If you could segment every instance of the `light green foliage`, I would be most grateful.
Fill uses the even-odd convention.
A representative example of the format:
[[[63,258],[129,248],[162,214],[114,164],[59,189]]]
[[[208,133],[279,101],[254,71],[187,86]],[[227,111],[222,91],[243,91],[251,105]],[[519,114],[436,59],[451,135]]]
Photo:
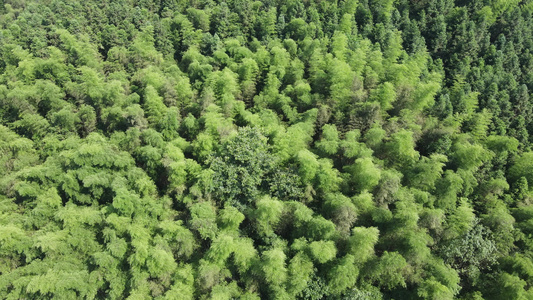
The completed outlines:
[[[227,112],[235,98],[235,96],[238,91],[237,75],[227,68],[222,71],[213,72],[206,80],[206,84],[212,88],[214,93],[217,100],[216,104],[222,107],[226,113]]]
[[[49,129],[50,125],[49,121],[37,114],[23,113],[20,120],[14,122],[13,124],[14,128],[21,132],[23,132],[26,136],[35,138],[44,136]]]
[[[394,201],[397,192],[401,186],[402,174],[392,169],[381,171],[381,175],[378,183],[375,189],[374,196],[375,194],[374,200],[377,204],[382,205],[386,205]]]
[[[487,137],[485,141],[486,144],[489,149],[494,152],[503,155],[505,155],[516,152],[518,150],[519,142],[515,138],[504,136],[498,136],[492,135]]]
[[[0,1],[0,299],[481,299],[533,299],[533,191],[532,151],[533,109],[530,90],[533,85],[533,1],[350,0],[336,1],[168,1]]]
[[[274,289],[283,285],[287,279],[287,272],[285,260],[286,256],[282,249],[274,248],[276,249],[269,250],[262,253],[261,262],[261,267],[262,273],[266,282]]]
[[[415,165],[413,169],[406,177],[412,187],[418,188],[422,190],[431,191],[435,188],[435,184],[438,179],[442,177],[443,172],[443,168],[447,160],[446,156],[438,154],[433,154],[430,158],[422,157]]]
[[[461,288],[459,284],[461,280],[457,271],[442,261],[433,259],[428,262],[427,268],[428,272],[431,272],[432,276],[436,282],[431,282],[434,280],[431,280],[427,283],[431,283],[427,288],[429,288],[428,295],[435,294],[438,296],[439,294],[450,295],[457,295]],[[425,290],[426,288],[421,288],[421,290]]]
[[[378,183],[381,177],[381,171],[374,163],[371,158],[366,157],[357,159],[353,165],[346,168],[352,175],[353,181],[359,191],[370,190],[375,187]]]
[[[18,171],[37,162],[38,157],[33,148],[33,142],[28,139],[18,137],[16,133],[10,130],[4,126],[0,124],[0,149],[2,149],[2,157],[0,158],[0,162],[5,167],[0,169],[0,175],[5,176],[13,171]]]
[[[0,238],[2,245],[2,256],[3,258],[0,267],[3,273],[7,273],[11,271],[17,267],[21,263],[21,259],[20,255],[25,249],[31,245],[31,239],[25,235],[25,231],[16,226],[13,225],[1,226],[2,232]]]
[[[191,256],[194,252],[198,246],[194,236],[192,232],[181,224],[181,222],[162,221],[159,226],[163,233],[163,238],[167,243],[172,245],[173,250],[178,257],[183,257],[187,258]]]
[[[262,235],[267,236],[273,236],[275,231],[276,226],[280,221],[283,211],[283,204],[281,201],[267,197],[262,197],[256,204],[257,207],[254,214],[257,221],[258,230]]]
[[[396,93],[394,89],[394,86],[389,82],[385,82],[385,83],[381,85],[376,89],[372,91],[370,95],[370,99],[379,103],[380,103],[382,111],[386,111],[390,109],[393,108],[393,103],[396,99]]]
[[[213,136],[210,135],[204,132],[203,132],[199,134],[198,133],[197,139],[192,143],[193,150],[196,156],[200,159],[206,159],[213,151],[215,142]]]
[[[338,186],[341,181],[341,179],[339,175],[339,171],[333,167],[331,160],[327,159],[320,159],[319,162],[320,167],[318,172],[316,176],[317,184],[318,189],[324,192],[332,192],[337,190]]]
[[[231,118],[226,118],[223,113],[221,108],[215,104],[210,104],[206,109],[205,113],[200,121],[204,121],[205,132],[214,136],[219,136],[222,138],[226,137],[233,133],[234,133],[234,126]]]
[[[321,216],[317,216],[307,221],[304,226],[299,230],[304,230],[304,235],[312,239],[319,240],[328,240],[332,238],[336,232],[335,231],[336,227],[334,223],[328,220]]]
[[[333,241],[315,241],[309,244],[309,250],[312,257],[319,263],[325,263],[335,258],[337,251],[336,247]]]
[[[425,299],[454,299],[454,295],[452,291],[450,291],[447,287],[435,280],[429,279],[423,283],[419,289],[418,294],[421,297]]]
[[[240,239],[234,241],[234,251],[233,253],[236,266],[237,265],[239,273],[243,274],[251,268],[258,259],[257,251],[254,247],[252,239]]]
[[[515,0],[509,1],[494,0],[489,2],[492,9],[497,15],[499,15],[508,9],[509,9],[512,7],[517,5],[518,1]]]
[[[414,93],[414,101],[413,110],[422,110],[432,106],[434,103],[434,98],[440,88],[440,83],[431,81],[426,83],[420,83]]]
[[[308,122],[301,122],[291,126],[286,129],[282,129],[273,139],[274,147],[274,152],[278,158],[282,161],[286,161],[291,157],[298,154],[298,152],[302,150],[307,149],[309,144],[312,140],[312,136],[314,133],[313,124]],[[316,111],[313,111],[309,114],[312,118],[312,114],[316,113]]]
[[[291,259],[289,263],[288,268],[289,277],[287,291],[292,295],[296,295],[302,292],[308,285],[311,279],[311,276],[314,272],[313,268],[313,264],[311,260],[306,255],[302,253],[298,253]]]
[[[510,175],[511,175],[513,180],[517,180],[522,177],[526,178],[530,186],[533,181],[533,176],[531,163],[533,162],[533,153],[529,152],[519,157],[509,171]]]
[[[219,300],[228,299],[232,299],[240,295],[239,289],[236,283],[234,282],[233,282],[229,284],[222,284],[215,286],[212,290],[211,295],[211,299],[221,299]]]
[[[334,101],[340,104],[347,100],[350,96],[350,88],[353,83],[355,75],[355,72],[353,72],[348,64],[336,58],[329,60],[327,66],[331,84],[330,89],[330,94],[333,100]]]
[[[90,282],[87,271],[75,272],[63,270],[62,271],[56,270],[51,270],[40,276],[34,278],[27,283],[27,292],[30,294],[48,294],[57,295],[62,298],[67,299],[70,297],[74,297],[78,294],[83,297],[89,297],[93,296],[89,287]],[[67,263],[63,268],[68,267]]]
[[[407,167],[414,163],[419,157],[419,153],[414,149],[414,142],[412,134],[413,133],[406,130],[401,130],[391,136],[391,140],[385,144],[389,154],[391,157],[393,162],[402,167]]]
[[[379,230],[373,227],[369,228],[357,227],[352,229],[352,234],[349,240],[349,253],[354,255],[354,262],[360,264],[364,263],[374,255],[374,247],[378,240],[379,234]]]
[[[316,147],[321,151],[327,155],[334,155],[337,153],[339,145],[339,139],[337,130],[335,125],[326,124],[322,129],[322,139],[316,143]]]
[[[467,141],[455,142],[453,146],[454,153],[452,157],[455,163],[459,168],[466,169],[474,169],[479,167],[486,161],[491,158],[491,153],[478,144],[472,144]]]
[[[328,273],[329,280],[328,285],[330,291],[334,294],[339,294],[348,289],[353,287],[359,275],[359,270],[355,264],[355,257],[352,255],[346,255],[338,261],[338,263],[331,268]]]
[[[372,197],[372,194],[367,191],[365,191],[360,194],[353,197],[352,200],[356,208],[359,213],[367,214],[371,212],[375,206],[375,204]]]
[[[157,51],[154,46],[154,42],[153,33],[154,28],[151,26],[146,26],[138,34],[131,45],[129,51],[132,56],[133,63],[138,67],[143,67],[148,64],[152,64],[157,65],[161,63],[163,59],[162,54]]]
[[[381,286],[386,289],[391,289],[398,286],[406,286],[405,279],[403,273],[405,272],[408,265],[404,258],[396,252],[389,252],[385,251],[381,257],[374,262],[372,269],[369,273],[370,280],[377,282]]]
[[[88,43],[86,35],[81,41],[67,31],[68,30],[59,29],[54,32],[58,35],[61,41],[61,48],[64,49],[68,56],[73,62],[76,66],[87,66],[93,68],[97,67],[98,62],[97,59],[98,58],[97,51],[94,46],[94,44]]]
[[[436,207],[446,209],[451,209],[455,207],[457,200],[457,195],[463,188],[464,184],[464,180],[459,175],[455,173],[448,169],[436,184],[438,193],[438,197],[436,201]]]
[[[190,209],[191,214],[191,218],[190,223],[192,228],[199,232],[200,236],[204,239],[214,239],[217,233],[218,228],[216,221],[216,212],[214,207],[208,202],[202,202],[193,205]]]
[[[166,148],[162,160],[163,164],[168,173],[169,181],[169,189],[176,191],[178,193],[182,192],[185,188],[185,184],[187,180],[187,162],[181,149],[175,145],[169,144]]]
[[[167,276],[171,273],[176,269],[177,265],[173,258],[172,254],[162,249],[152,249],[151,253],[147,261],[147,265],[148,271],[152,277],[161,277],[166,274]]]
[[[201,260],[198,269],[198,275],[196,276],[196,280],[197,284],[204,293],[210,290],[217,285],[223,280],[224,276],[221,271],[222,271],[220,267],[216,264],[210,263],[204,260]]]
[[[338,230],[342,233],[348,235],[351,227],[357,218],[357,210],[355,206],[349,198],[339,193],[340,194],[328,194],[326,197],[326,202],[323,208],[326,210],[326,214],[330,216],[332,220],[336,225]]]
[[[527,299],[531,296],[530,292],[525,290],[526,282],[522,280],[517,276],[503,272],[496,275],[497,286],[491,286],[486,296],[488,300],[489,299],[509,298],[514,299]]]
[[[475,215],[471,206],[466,199],[461,199],[461,201],[457,207],[449,218],[448,223],[448,234],[453,237],[460,236],[467,233],[472,227],[475,219]]]
[[[235,245],[233,237],[228,235],[220,235],[215,239],[214,239],[209,249],[206,253],[206,258],[211,262],[216,264],[222,268],[224,266],[225,262],[229,257],[235,250]]]
[[[370,129],[369,129],[365,135],[364,140],[367,146],[374,150],[376,148],[381,145],[386,134],[385,130],[379,127],[374,127]]]
[[[224,230],[231,232],[238,231],[239,226],[244,219],[246,217],[234,207],[229,206],[219,211],[218,219],[219,227]]]
[[[304,183],[311,183],[315,177],[317,173],[320,166],[316,156],[311,152],[307,150],[303,150],[298,153],[297,158],[299,165],[299,173],[300,177]]]
[[[344,156],[348,158],[360,157],[364,157],[371,156],[373,152],[372,150],[368,149],[364,143],[359,142],[360,138],[360,133],[357,129],[346,133],[345,135],[345,139],[340,142],[340,146],[343,151]]]
[[[502,258],[501,261],[504,270],[515,269],[518,274],[527,282],[531,281],[533,273],[533,266],[531,262],[528,258],[521,254],[515,254],[515,255],[507,257]]]
[[[346,58],[347,43],[348,41],[346,34],[342,32],[336,31],[333,36],[332,39],[332,47],[331,51],[335,56],[337,58],[344,61]]]

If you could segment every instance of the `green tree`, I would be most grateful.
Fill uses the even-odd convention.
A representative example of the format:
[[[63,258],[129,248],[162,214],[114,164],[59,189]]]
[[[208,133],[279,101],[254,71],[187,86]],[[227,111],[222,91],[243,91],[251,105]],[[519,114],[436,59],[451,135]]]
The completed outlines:
[[[220,200],[241,208],[248,206],[254,202],[259,193],[262,184],[275,161],[270,152],[267,143],[267,139],[262,135],[258,129],[252,128],[244,128],[239,130],[237,135],[232,138],[227,140],[222,146],[219,152],[210,159],[210,167],[214,172],[211,190],[214,195],[221,198]]]

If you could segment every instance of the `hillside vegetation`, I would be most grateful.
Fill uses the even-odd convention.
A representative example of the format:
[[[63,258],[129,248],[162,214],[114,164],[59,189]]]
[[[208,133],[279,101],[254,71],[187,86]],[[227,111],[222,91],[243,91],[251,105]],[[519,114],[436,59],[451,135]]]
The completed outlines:
[[[533,0],[301,0],[99,0],[0,0],[0,299],[488,299],[533,299],[533,98]]]

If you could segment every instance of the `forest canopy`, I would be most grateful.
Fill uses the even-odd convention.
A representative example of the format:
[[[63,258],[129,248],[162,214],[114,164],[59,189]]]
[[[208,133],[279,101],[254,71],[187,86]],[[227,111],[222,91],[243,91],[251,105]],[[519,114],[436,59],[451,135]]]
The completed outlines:
[[[65,1],[0,0],[0,299],[326,299],[533,299],[533,97],[533,0],[309,0],[171,0]]]

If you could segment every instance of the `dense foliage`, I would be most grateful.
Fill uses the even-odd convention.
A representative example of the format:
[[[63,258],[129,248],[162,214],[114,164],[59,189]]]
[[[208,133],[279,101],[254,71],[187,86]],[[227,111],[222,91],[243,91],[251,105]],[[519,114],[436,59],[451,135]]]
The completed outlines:
[[[263,0],[121,0],[115,1],[1,0],[0,5],[0,299],[211,299],[533,299],[533,99],[533,1],[505,0]]]

